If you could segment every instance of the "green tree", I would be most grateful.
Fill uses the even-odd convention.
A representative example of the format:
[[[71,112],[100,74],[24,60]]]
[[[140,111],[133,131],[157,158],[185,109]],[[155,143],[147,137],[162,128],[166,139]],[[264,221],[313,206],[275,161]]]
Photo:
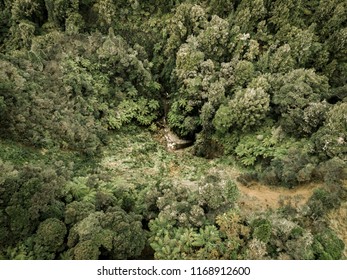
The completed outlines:
[[[267,113],[269,109],[269,104],[270,100],[269,96],[263,89],[259,88],[255,89],[251,88],[246,88],[248,89],[238,91],[233,99],[230,100],[227,106],[221,105],[216,114],[214,118],[213,123],[217,131],[224,132],[228,131],[230,129],[236,129],[246,131],[253,126],[257,125],[265,118]]]
[[[64,204],[59,200],[61,196],[61,191],[69,175],[64,171],[65,167],[58,164],[50,166],[30,165],[20,166],[15,169],[10,165],[1,163],[0,168],[6,172],[6,176],[0,176],[0,188],[1,198],[0,205],[1,217],[0,221],[2,229],[0,232],[0,238],[1,242],[0,250],[10,257],[12,253],[20,258],[21,252],[29,258],[37,258],[52,259],[59,247],[63,245],[64,237],[66,233],[65,225],[59,220],[62,216],[64,210]],[[41,233],[47,231],[45,237]],[[35,231],[39,239],[36,239]],[[56,239],[55,243],[52,239]]]
[[[327,115],[324,125],[318,131],[314,137],[318,150],[326,155],[331,158],[336,156],[343,160],[346,160],[347,154],[347,149],[346,145],[347,133],[346,135],[347,127],[346,113],[347,107],[347,103],[343,102],[344,103],[337,104],[330,109]]]
[[[275,112],[279,115],[281,124],[285,131],[298,136],[307,132],[311,133],[319,127],[324,119],[327,106],[327,104],[321,101],[329,97],[329,88],[328,79],[324,76],[317,75],[313,70],[298,69],[290,72],[285,75],[273,78],[271,82],[272,86],[270,92],[272,98],[271,102],[276,105]]]
[[[62,249],[64,244],[64,240],[67,233],[67,230],[65,224],[61,221],[55,218],[49,218],[44,221],[39,225],[36,236],[36,243],[39,245],[43,246],[48,249],[47,250],[51,252],[55,252]]]
[[[117,207],[109,208],[106,212],[98,211],[90,214],[71,228],[68,238],[68,246],[72,248],[74,259],[93,259],[99,255],[113,259],[124,259],[138,257],[141,253],[145,244],[145,235],[142,229],[141,221],[139,216],[132,213],[127,213],[123,210]]]
[[[342,240],[337,237],[331,230],[326,230],[316,235],[315,235],[313,247],[314,251],[314,253],[317,259],[326,260],[336,260],[341,259],[343,250],[344,250],[345,245]]]

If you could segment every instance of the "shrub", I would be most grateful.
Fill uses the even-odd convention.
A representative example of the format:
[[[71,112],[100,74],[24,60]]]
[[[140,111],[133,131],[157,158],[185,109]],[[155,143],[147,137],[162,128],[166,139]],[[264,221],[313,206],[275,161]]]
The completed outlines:
[[[337,260],[341,259],[345,245],[342,240],[337,237],[334,232],[328,229],[324,231],[315,235],[314,240],[313,247],[313,251],[316,258],[316,259],[325,260]]]

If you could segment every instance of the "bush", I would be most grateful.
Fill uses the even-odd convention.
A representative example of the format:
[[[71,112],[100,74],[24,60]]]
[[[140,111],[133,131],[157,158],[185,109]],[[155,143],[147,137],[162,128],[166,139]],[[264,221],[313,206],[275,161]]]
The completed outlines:
[[[258,219],[260,220],[256,220],[252,223],[253,231],[253,238],[257,238],[256,239],[265,243],[269,243],[268,242],[270,239],[272,231],[272,227],[270,222],[268,220],[262,219]]]
[[[325,260],[340,260],[342,256],[345,245],[342,240],[337,237],[332,230],[326,230],[314,236],[313,251],[316,258],[316,259]]]
[[[313,194],[307,203],[308,207],[309,205],[310,212],[309,210],[310,215],[314,218],[322,217],[325,214],[330,210],[335,208],[339,206],[341,202],[341,200],[339,196],[339,192],[335,190],[331,191],[326,190],[326,189],[321,188],[316,190],[315,190]]]
[[[67,233],[67,231],[66,227],[64,223],[55,218],[49,218],[40,224],[37,231],[37,235],[36,240],[37,244],[41,245],[47,248],[47,250],[51,252],[55,252],[59,249],[63,249],[64,240]]]
[[[327,116],[324,126],[322,126],[314,136],[316,146],[318,151],[324,154],[330,158],[337,157],[344,161],[347,161],[347,144],[346,146],[347,138],[347,103],[339,103],[330,109]]]
[[[240,130],[245,131],[254,126],[258,124],[265,118],[267,113],[269,109],[269,102],[270,100],[268,95],[265,91],[260,88],[255,89],[251,88],[247,88],[246,90],[241,90],[236,93],[234,98],[230,100],[228,106],[222,105],[218,109],[214,118],[213,123],[217,131],[226,132],[230,129],[236,129]]]
[[[311,181],[314,177],[314,173],[316,166],[315,162],[315,158],[310,156],[301,143],[298,148],[295,147],[289,148],[286,155],[282,155],[278,157],[271,160],[270,166],[265,168],[260,177],[260,179],[267,183],[273,184],[279,183],[287,187],[291,188],[301,183],[306,183]]]

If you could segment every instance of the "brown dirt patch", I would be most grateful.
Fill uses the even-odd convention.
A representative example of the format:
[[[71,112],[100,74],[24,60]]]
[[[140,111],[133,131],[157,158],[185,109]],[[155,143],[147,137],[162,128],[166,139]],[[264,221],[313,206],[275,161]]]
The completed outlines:
[[[169,165],[169,173],[171,177],[179,177],[179,175],[181,171],[181,167],[178,165],[172,162],[170,162]]]
[[[280,207],[283,203],[291,205],[295,207],[299,207],[306,203],[308,199],[312,196],[314,190],[319,187],[319,185],[311,183],[312,184],[302,185],[292,189],[288,189],[283,187],[271,187],[263,185],[257,182],[255,182],[246,187],[240,184],[238,184],[241,194],[240,203],[245,207],[253,211],[260,210],[271,209],[275,209]]]
[[[269,209],[278,209],[282,204],[291,205],[294,207],[299,207],[305,204],[312,195],[314,190],[322,186],[322,184],[313,183],[303,184],[295,187],[291,189],[279,186],[268,186],[255,181],[251,182],[247,186],[240,183],[235,179],[242,173],[235,167],[224,168],[223,172],[218,171],[221,177],[228,177],[236,182],[241,194],[239,201],[240,206],[244,210],[252,212],[253,211],[263,211]],[[217,173],[219,168],[215,167]]]

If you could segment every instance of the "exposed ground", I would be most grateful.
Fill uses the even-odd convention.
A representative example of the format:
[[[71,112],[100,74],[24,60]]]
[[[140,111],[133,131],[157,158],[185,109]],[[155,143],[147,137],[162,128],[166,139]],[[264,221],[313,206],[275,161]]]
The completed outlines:
[[[280,207],[283,203],[291,205],[295,207],[299,207],[303,205],[312,195],[314,190],[320,186],[313,183],[304,185],[291,189],[280,187],[271,187],[263,185],[259,183],[254,183],[247,187],[240,184],[237,184],[241,192],[240,204],[244,207],[249,209],[253,211],[259,210],[270,209],[268,208],[274,209]]]

